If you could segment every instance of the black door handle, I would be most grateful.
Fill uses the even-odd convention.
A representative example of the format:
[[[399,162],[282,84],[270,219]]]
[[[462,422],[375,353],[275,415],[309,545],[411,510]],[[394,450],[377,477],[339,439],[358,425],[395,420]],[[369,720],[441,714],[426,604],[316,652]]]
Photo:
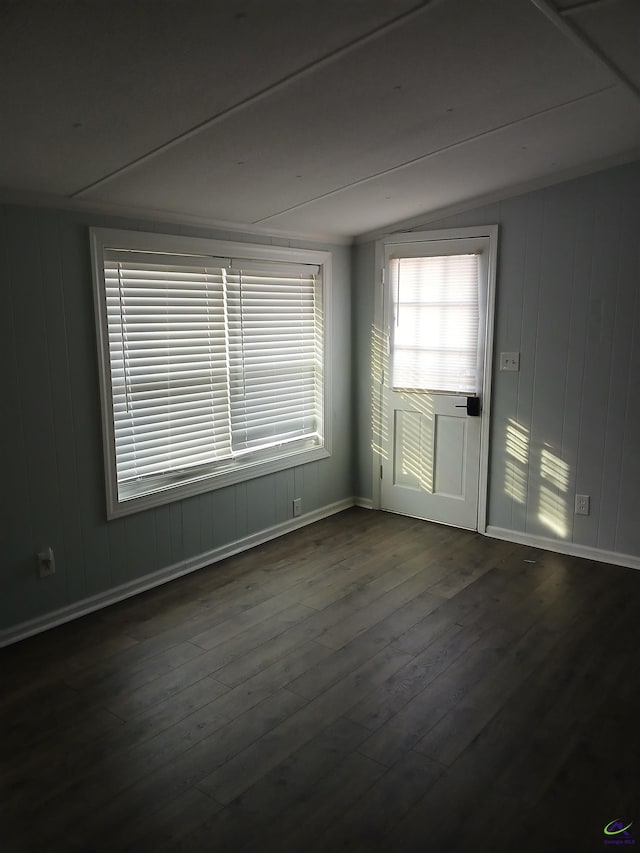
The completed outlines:
[[[480,415],[480,398],[477,396],[468,396],[467,399],[466,404],[456,405],[456,408],[466,408],[468,416],[472,416],[476,417]]]

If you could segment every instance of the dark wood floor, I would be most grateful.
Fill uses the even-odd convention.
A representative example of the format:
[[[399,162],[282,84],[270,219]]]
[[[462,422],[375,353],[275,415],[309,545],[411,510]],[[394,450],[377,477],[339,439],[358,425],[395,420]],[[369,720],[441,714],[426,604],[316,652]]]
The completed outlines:
[[[633,822],[640,845],[640,699],[638,667],[640,572],[565,557],[397,516],[353,509],[128,601],[1,651],[0,747],[2,756],[0,847],[1,851],[311,851],[586,851],[603,849],[605,823],[620,818]]]

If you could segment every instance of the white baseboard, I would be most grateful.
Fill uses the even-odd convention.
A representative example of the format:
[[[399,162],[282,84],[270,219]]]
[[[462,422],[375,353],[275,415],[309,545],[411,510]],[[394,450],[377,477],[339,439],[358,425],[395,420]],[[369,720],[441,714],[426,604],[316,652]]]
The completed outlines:
[[[175,563],[156,572],[151,573],[133,581],[22,623],[0,632],[0,648],[88,614],[168,582],[288,533],[353,506],[355,502],[354,497],[333,503],[265,529],[194,557]]]
[[[372,499],[368,498],[360,497],[354,497],[353,501],[354,505],[362,508],[369,509],[369,510],[373,509],[373,503]]]
[[[489,525],[486,530],[486,536],[516,543],[600,562],[618,565],[640,570],[640,557],[622,553],[608,551],[592,547],[507,529]]]

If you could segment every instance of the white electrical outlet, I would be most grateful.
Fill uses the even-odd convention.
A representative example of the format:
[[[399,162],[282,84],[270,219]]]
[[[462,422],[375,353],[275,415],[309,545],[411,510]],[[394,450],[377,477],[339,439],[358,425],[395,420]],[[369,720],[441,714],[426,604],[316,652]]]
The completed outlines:
[[[293,501],[293,517],[299,517],[302,512],[302,507],[301,498],[294,498]]]
[[[590,496],[586,495],[578,495],[578,493],[575,497],[575,512],[576,514],[588,516],[590,513]]]
[[[53,548],[50,546],[37,553],[37,558],[39,577],[42,578],[46,577],[55,573],[55,562]]]
[[[520,352],[500,352],[500,371],[508,371],[517,372],[519,371],[520,357]]]

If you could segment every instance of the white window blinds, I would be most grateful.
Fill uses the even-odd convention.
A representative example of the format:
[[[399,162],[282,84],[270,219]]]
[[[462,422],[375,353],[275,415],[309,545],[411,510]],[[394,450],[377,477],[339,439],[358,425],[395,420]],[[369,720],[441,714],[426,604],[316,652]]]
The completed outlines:
[[[297,442],[303,446],[318,445],[322,412],[322,329],[317,267],[296,264],[238,263],[221,259],[108,249],[103,252],[118,494],[120,500],[141,492],[140,481],[147,481],[151,490],[205,474],[249,453],[277,448]]]
[[[243,270],[228,274],[230,396],[233,453],[239,453],[318,435],[322,396],[317,384],[322,372],[322,340],[318,333],[319,294],[315,284],[315,275],[292,267],[243,264]]]
[[[478,286],[479,267],[477,254],[396,258],[391,260],[391,270],[394,316],[391,336],[392,358],[392,387],[397,388],[467,394],[478,394],[478,349],[479,327]]]

